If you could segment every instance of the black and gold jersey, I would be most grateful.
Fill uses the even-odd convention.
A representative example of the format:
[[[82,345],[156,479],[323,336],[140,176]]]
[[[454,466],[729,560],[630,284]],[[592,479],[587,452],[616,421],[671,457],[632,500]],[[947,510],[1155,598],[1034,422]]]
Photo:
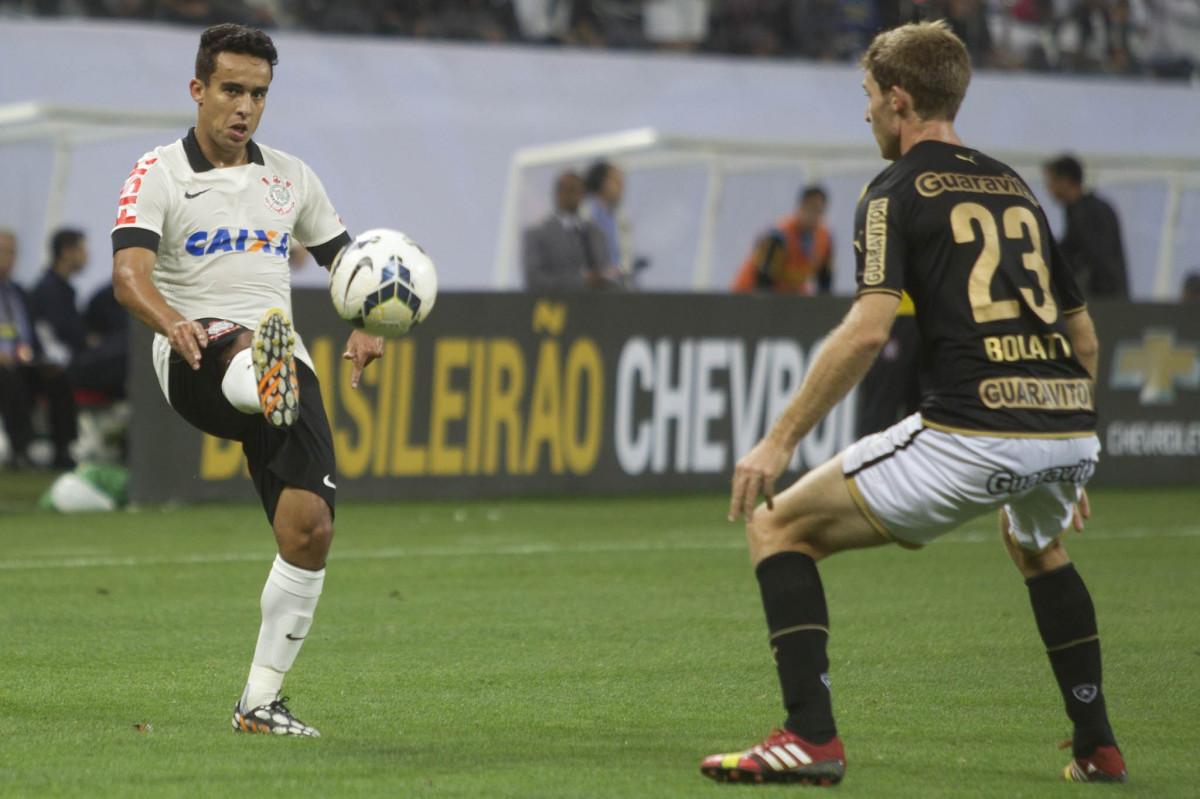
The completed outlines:
[[[1057,248],[1040,205],[1025,182],[1010,167],[973,149],[927,140],[917,144],[870,183],[858,203],[855,224],[858,293],[882,292],[912,296],[921,337],[921,361],[928,377],[920,413],[928,426],[962,432],[1043,437],[1087,434],[1095,429],[1093,381],[1073,354],[1063,316],[1084,310],[1083,296]]]

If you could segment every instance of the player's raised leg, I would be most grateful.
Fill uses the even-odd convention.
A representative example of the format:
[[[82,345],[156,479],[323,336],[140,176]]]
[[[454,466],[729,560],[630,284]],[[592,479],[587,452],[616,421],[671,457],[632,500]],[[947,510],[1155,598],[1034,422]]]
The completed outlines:
[[[280,552],[275,560],[261,597],[262,623],[246,687],[235,709],[232,721],[234,730],[291,735],[320,736],[316,730],[295,718],[280,697],[283,679],[293,664],[308,634],[323,586],[325,561],[333,536],[332,514],[324,499],[310,492],[289,486],[281,493],[273,524]]]
[[[710,756],[701,763],[702,773],[721,781],[794,782],[829,785],[840,781],[845,771],[845,755],[833,720],[827,652],[829,621],[824,592],[816,562],[839,551],[888,544],[860,512],[849,491],[839,455],[806,475],[774,500],[774,507],[759,506],[747,522],[746,531],[768,625],[770,646],[775,660],[787,715],[783,726],[764,741],[744,751]]]
[[[1066,780],[1084,782],[1125,782],[1128,774],[1108,718],[1102,686],[1101,653],[1096,615],[1090,593],[1058,538],[1043,547],[1035,531],[1036,525],[1031,510],[1011,505],[999,511],[1000,530],[1010,555],[1026,582],[1035,619],[1068,714],[1074,726],[1070,744],[1074,758],[1063,771]]]
[[[276,427],[289,427],[299,415],[299,386],[293,354],[295,338],[291,322],[281,309],[273,308],[264,312],[254,333],[253,341],[250,349],[260,407],[268,422]]]
[[[299,416],[300,392],[294,355],[295,334],[290,320],[282,310],[274,308],[264,312],[254,330],[242,329],[232,343],[223,349],[221,356],[224,371],[221,384],[222,393],[234,408],[244,413],[264,416],[273,427],[288,428]],[[233,324],[218,319],[217,324]]]

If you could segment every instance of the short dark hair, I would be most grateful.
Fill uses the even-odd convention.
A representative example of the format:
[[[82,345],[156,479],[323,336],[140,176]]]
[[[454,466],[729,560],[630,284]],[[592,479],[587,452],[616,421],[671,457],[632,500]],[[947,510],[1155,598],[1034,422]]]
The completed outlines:
[[[278,62],[277,51],[270,37],[263,31],[232,23],[226,23],[209,27],[202,33],[195,63],[195,78],[207,85],[216,67],[217,56],[223,52],[254,56],[266,60],[273,69]]]
[[[61,228],[54,233],[51,240],[52,257],[56,261],[60,258],[66,249],[76,246],[85,238],[85,234],[81,230],[68,228]]]
[[[554,183],[555,191],[559,191],[560,187],[569,181],[582,181],[582,177],[575,170],[567,169],[558,174]]]
[[[614,167],[610,162],[604,159],[600,159],[593,163],[588,169],[584,178],[585,190],[590,193],[595,193],[600,191],[609,173]]]
[[[816,184],[808,184],[802,188],[798,196],[798,203],[802,203],[814,196],[819,196],[823,201],[827,201],[827,193],[822,185]]]
[[[1079,160],[1070,154],[1064,154],[1046,162],[1043,166],[1045,170],[1055,177],[1065,178],[1078,186],[1083,183],[1083,167]]]

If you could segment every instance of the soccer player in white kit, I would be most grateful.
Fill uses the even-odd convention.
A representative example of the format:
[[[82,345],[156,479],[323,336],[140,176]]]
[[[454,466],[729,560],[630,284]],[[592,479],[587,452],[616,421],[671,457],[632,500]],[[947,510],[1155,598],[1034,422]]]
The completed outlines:
[[[247,732],[316,736],[320,733],[294,717],[280,696],[281,685],[308,633],[323,584],[325,562],[332,538],[336,472],[331,435],[310,357],[292,327],[288,251],[292,241],[305,245],[326,268],[350,237],[314,172],[299,159],[253,142],[278,57],[271,39],[261,31],[224,23],[203,32],[189,91],[198,108],[196,126],[182,139],[149,152],[139,160],[122,189],[113,233],[115,294],[120,302],[154,332],[153,360],[161,388],[172,407],[192,425],[212,435],[241,441],[253,481],[280,547],[261,596],[262,622],[246,686],[232,716],[233,729]],[[363,367],[383,353],[383,339],[353,330],[343,357],[354,362],[351,385],[357,386]]]

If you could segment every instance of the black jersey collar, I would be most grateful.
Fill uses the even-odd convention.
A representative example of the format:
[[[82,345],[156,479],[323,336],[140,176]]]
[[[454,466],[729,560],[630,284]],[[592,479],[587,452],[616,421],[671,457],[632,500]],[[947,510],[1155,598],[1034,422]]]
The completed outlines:
[[[187,136],[183,140],[183,145],[190,165],[194,172],[205,172],[216,168],[205,156],[201,150],[194,127],[189,129]],[[265,165],[261,150],[252,139],[247,142],[247,154],[249,162],[259,165]]]

